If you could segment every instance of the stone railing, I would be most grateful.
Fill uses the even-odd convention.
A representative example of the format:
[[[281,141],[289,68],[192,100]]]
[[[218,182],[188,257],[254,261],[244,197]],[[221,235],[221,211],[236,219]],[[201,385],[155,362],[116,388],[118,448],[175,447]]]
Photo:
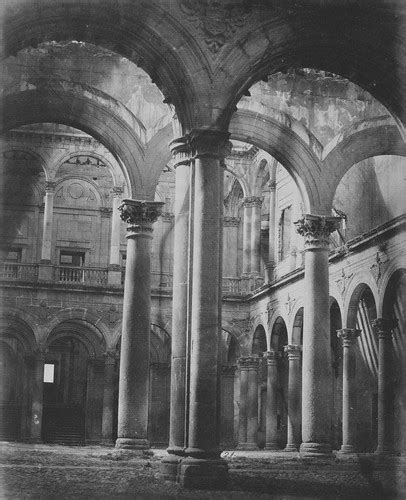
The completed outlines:
[[[10,263],[8,262],[3,262],[0,267],[0,279],[7,281],[11,280],[35,282],[38,280],[38,265],[36,264]]]
[[[107,269],[99,268],[86,268],[82,267],[60,266],[54,266],[54,281],[60,283],[65,283],[78,284],[83,283],[84,285],[97,286],[103,286],[107,285],[108,275]]]

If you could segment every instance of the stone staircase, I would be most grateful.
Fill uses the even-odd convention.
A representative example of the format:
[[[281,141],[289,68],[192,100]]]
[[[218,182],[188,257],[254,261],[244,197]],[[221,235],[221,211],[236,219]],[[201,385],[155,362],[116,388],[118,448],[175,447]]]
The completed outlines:
[[[85,445],[85,417],[83,408],[75,406],[61,406],[44,406],[42,435],[44,443],[52,443],[76,446]]]

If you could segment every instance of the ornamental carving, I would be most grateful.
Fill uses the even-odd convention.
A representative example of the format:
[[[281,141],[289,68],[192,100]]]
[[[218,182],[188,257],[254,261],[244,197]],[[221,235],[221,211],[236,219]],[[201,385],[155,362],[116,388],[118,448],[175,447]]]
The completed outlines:
[[[372,325],[375,329],[377,333],[379,338],[388,338],[388,339],[392,338],[392,331],[396,328],[398,324],[398,320],[395,318],[378,318],[372,321]]]
[[[203,34],[203,38],[208,48],[214,55],[218,53],[227,41],[229,41],[237,30],[247,24],[252,14],[252,7],[249,2],[232,2],[225,0],[211,1],[213,0],[179,0],[181,10],[187,17],[194,27],[201,30]]]
[[[125,199],[122,204],[118,207],[121,219],[128,224],[127,231],[136,233],[145,232],[152,232],[152,224],[157,220],[160,215],[162,210],[163,202],[130,200],[132,199]]]
[[[348,282],[353,275],[353,273],[347,275],[345,272],[345,268],[342,268],[341,273],[341,277],[335,280],[340,291],[343,296],[345,292]]]
[[[369,268],[377,284],[379,284],[379,283],[386,268],[389,262],[389,258],[383,258],[380,253],[379,250],[376,255],[375,261],[373,265]]]
[[[344,329],[337,330],[337,337],[342,339],[344,347],[348,347],[354,345],[357,339],[360,335],[361,334],[361,330],[357,329],[344,328]]]
[[[288,293],[287,299],[285,303],[285,307],[288,314],[289,315],[290,315],[293,309],[294,305],[296,301],[296,299],[295,298],[291,298],[289,294]]]
[[[260,197],[253,196],[251,197],[246,197],[243,202],[244,207],[261,207],[262,205],[262,198]]]
[[[223,225],[226,227],[238,227],[240,220],[240,218],[238,217],[225,216],[223,219]]]
[[[284,346],[284,352],[288,354],[288,359],[291,360],[300,359],[302,348],[300,345],[293,344],[289,344]]]
[[[317,248],[329,248],[329,240],[330,234],[334,232],[337,229],[341,219],[338,217],[313,215],[309,214],[305,214],[303,217],[294,223],[296,227],[296,231],[305,238],[305,245],[306,249]]]

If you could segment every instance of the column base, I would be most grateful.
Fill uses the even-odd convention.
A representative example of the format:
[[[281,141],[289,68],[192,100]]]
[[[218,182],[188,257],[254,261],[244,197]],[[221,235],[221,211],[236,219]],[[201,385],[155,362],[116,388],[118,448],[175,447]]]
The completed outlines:
[[[181,461],[185,456],[185,449],[180,447],[172,447],[167,449],[168,455],[163,458],[160,465],[160,472],[159,474],[162,479],[170,481],[178,481],[179,471],[179,466]]]
[[[287,444],[284,450],[282,451],[287,452],[297,452],[299,451],[299,447],[296,444],[292,443],[287,443]]]
[[[342,445],[339,451],[337,452],[340,454],[355,454],[355,449],[353,445]]]
[[[118,448],[122,449],[145,450],[150,448],[149,440],[145,439],[125,438],[124,438],[119,438],[116,440],[115,447]]]
[[[318,443],[308,442],[306,443],[302,443],[299,450],[302,455],[307,456],[332,456],[332,449],[330,443]]]
[[[375,450],[374,454],[379,455],[396,455],[396,452],[392,446],[382,445],[384,446],[378,445],[377,449]]]
[[[253,451],[259,450],[259,448],[257,444],[255,443],[241,443],[243,444],[239,444],[236,449],[238,450]]]
[[[178,481],[181,486],[186,488],[219,490],[226,489],[228,485],[228,467],[226,461],[222,459],[202,459],[187,457],[181,460]]]
[[[268,442],[270,443],[265,443],[265,445],[264,449],[268,451],[273,451],[280,450],[280,448],[276,442]]]

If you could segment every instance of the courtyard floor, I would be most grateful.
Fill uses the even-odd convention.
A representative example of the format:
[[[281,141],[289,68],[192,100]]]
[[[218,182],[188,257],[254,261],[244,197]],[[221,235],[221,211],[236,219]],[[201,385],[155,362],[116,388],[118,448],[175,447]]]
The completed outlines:
[[[352,458],[310,459],[301,457],[298,453],[225,451],[222,456],[229,462],[230,480],[223,491],[186,490],[181,488],[175,483],[164,481],[159,477],[159,461],[165,454],[164,450],[154,449],[144,456],[137,456],[133,453],[100,446],[74,447],[55,445],[33,445],[21,443],[0,442],[0,498],[81,498],[107,498],[166,499],[182,498],[205,499],[249,499],[334,498],[354,499],[387,498],[406,498],[406,458],[383,459],[372,455],[360,455]]]

